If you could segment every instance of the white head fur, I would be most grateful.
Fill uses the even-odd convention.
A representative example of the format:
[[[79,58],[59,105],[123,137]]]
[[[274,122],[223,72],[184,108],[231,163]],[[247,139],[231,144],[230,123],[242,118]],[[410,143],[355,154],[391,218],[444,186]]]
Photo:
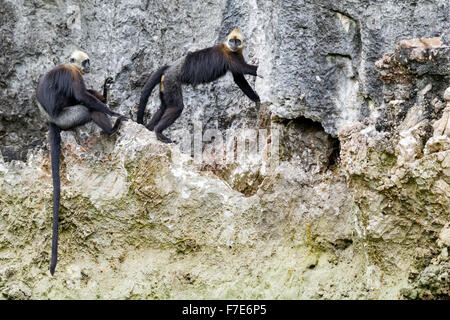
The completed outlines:
[[[235,52],[240,50],[244,48],[244,38],[242,34],[238,28],[237,27],[227,36],[227,40],[223,43],[230,51]]]
[[[75,65],[80,69],[82,73],[89,73],[90,71],[90,62],[89,58],[87,54],[79,50],[76,50],[71,54],[70,59],[70,63]]]

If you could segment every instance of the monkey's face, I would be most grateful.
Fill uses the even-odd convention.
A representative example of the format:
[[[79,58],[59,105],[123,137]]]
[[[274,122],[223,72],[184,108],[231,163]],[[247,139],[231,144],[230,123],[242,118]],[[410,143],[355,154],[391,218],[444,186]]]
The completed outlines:
[[[81,69],[82,73],[89,73],[90,71],[90,61],[88,55],[81,51],[77,50],[71,54],[70,59],[70,63],[75,64]]]
[[[244,39],[242,34],[237,27],[227,36],[227,42],[226,40],[225,44],[230,51],[235,52],[242,49],[244,46]]]

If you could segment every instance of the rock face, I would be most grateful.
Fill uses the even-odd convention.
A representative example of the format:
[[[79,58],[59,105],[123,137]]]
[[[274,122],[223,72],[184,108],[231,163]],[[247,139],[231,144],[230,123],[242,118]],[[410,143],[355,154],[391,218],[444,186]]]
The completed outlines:
[[[386,55],[376,63],[384,83],[384,100],[379,118],[373,124],[369,119],[365,125],[358,123],[347,126],[340,131],[342,165],[348,176],[348,180],[356,204],[363,213],[365,229],[364,237],[372,243],[368,252],[381,265],[395,265],[401,269],[405,266],[404,253],[414,258],[408,263],[409,281],[414,283],[413,288],[404,288],[401,292],[403,296],[411,298],[447,298],[450,291],[448,249],[445,243],[450,213],[450,137],[449,106],[445,93],[449,83],[450,67],[450,47],[442,45],[439,39],[415,39],[398,43],[394,52]],[[379,240],[383,247],[378,247]]]
[[[40,298],[79,298],[186,299],[193,298],[314,299],[448,299],[450,263],[447,253],[450,245],[450,65],[448,1],[387,2],[383,1],[222,1],[199,3],[188,1],[162,3],[138,0],[99,4],[92,1],[1,1],[0,111],[0,262],[0,298],[17,299]],[[239,91],[229,75],[214,83],[184,89],[185,111],[167,134],[184,142],[178,146],[162,144],[142,126],[128,120],[116,135],[108,138],[91,124],[63,134],[62,187],[59,262],[54,278],[48,273],[51,239],[51,169],[46,144],[46,125],[36,109],[34,91],[40,74],[65,61],[72,50],[79,47],[90,54],[93,72],[84,78],[89,87],[99,88],[106,76],[114,76],[110,105],[117,111],[135,116],[141,89],[152,71],[193,50],[216,44],[237,24],[247,38],[246,59],[259,65],[260,78],[248,78],[262,98],[260,110]],[[258,142],[258,152],[241,158],[239,150],[246,147],[246,139]],[[246,127],[255,131],[238,131],[234,138],[223,142],[221,130]],[[155,93],[148,104],[147,119],[160,103]],[[189,143],[197,130],[205,144]],[[229,162],[223,162],[223,150],[236,152]]]
[[[92,64],[92,74],[85,78],[89,86],[99,89],[106,76],[112,76],[116,81],[111,92],[111,107],[135,117],[140,92],[149,75],[161,65],[168,64],[192,50],[203,48],[223,41],[227,33],[235,26],[239,26],[246,38],[245,54],[251,63],[260,64],[259,72],[265,79],[247,77],[264,101],[270,104],[275,116],[285,119],[294,119],[302,116],[321,123],[326,132],[336,136],[339,129],[347,123],[371,116],[382,103],[382,85],[375,68],[374,63],[385,53],[391,51],[396,42],[409,38],[442,36],[448,44],[450,24],[447,14],[450,10],[448,1],[364,1],[347,0],[338,2],[329,0],[317,2],[303,0],[275,1],[219,1],[194,3],[186,0],[161,2],[133,0],[99,3],[95,1],[19,1],[1,0],[0,16],[2,52],[0,58],[1,81],[0,147],[4,158],[25,160],[28,150],[42,145],[46,128],[35,106],[34,92],[39,76],[57,64],[64,63],[76,47],[89,53]],[[172,137],[184,136],[180,129],[192,128],[194,121],[201,121],[205,128],[227,129],[256,124],[258,111],[255,105],[238,90],[229,74],[215,83],[184,88],[185,111],[169,132]],[[148,107],[148,117],[154,112],[159,104],[157,94],[153,94]]]

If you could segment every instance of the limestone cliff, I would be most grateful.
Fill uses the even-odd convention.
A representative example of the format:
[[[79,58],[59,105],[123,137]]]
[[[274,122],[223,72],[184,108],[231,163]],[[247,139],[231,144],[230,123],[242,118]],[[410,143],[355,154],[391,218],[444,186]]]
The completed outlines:
[[[450,63],[448,1],[283,1],[167,1],[163,3],[139,0],[106,2],[92,1],[1,1],[0,108],[0,298],[20,299],[93,298],[169,299],[212,298],[289,299],[449,299],[450,192]],[[152,71],[192,50],[218,43],[237,24],[247,38],[246,58],[258,66],[263,79],[247,77],[263,100],[259,109],[238,90],[229,75],[211,84],[184,88],[185,109],[180,119],[166,132],[181,143],[167,146],[157,141],[153,133],[131,121],[125,122],[117,135],[108,138],[91,124],[63,134],[61,223],[59,264],[54,278],[48,273],[51,235],[51,175],[46,133],[47,127],[36,108],[34,92],[39,75],[65,60],[73,49],[81,48],[90,54],[93,71],[85,79],[90,87],[99,87],[107,75],[115,78],[111,93],[111,108],[135,117],[140,91]],[[251,128],[249,141],[258,140],[258,152],[240,158],[239,143],[219,138],[227,129]],[[155,93],[149,103],[147,117],[156,110],[159,103]],[[238,152],[229,162],[223,162],[224,152]]]

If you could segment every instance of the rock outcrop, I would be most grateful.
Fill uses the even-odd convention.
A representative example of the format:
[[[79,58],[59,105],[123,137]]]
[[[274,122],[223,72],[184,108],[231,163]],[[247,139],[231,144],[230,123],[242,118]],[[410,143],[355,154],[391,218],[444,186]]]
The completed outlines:
[[[327,0],[249,1],[223,0],[211,2],[169,1],[120,0],[113,3],[93,1],[22,1],[0,0],[0,7],[0,72],[3,76],[0,80],[0,151],[7,160],[18,159],[25,160],[28,151],[42,146],[46,129],[35,106],[34,93],[39,76],[57,64],[64,63],[75,48],[80,48],[90,54],[92,73],[85,78],[90,87],[100,88],[106,76],[111,76],[116,80],[111,92],[110,106],[120,112],[135,116],[140,93],[150,73],[160,66],[172,62],[188,52],[222,42],[232,28],[239,26],[246,38],[245,54],[251,63],[260,64],[259,72],[265,79],[248,77],[263,101],[270,104],[274,115],[284,119],[308,118],[321,123],[326,132],[336,137],[339,129],[345,124],[373,116],[383,99],[382,85],[374,64],[385,53],[391,51],[395,43],[405,39],[442,36],[445,43],[450,43],[449,3],[445,1],[391,1],[353,0],[337,1]],[[258,111],[253,103],[241,93],[229,75],[214,83],[186,89],[184,93],[185,111],[169,133],[175,139],[183,137],[185,128],[193,129],[193,123],[200,121],[205,128],[227,129],[256,125]],[[149,102],[148,115],[156,111],[159,102],[155,93]]]
[[[400,42],[393,53],[387,54],[376,63],[383,81],[384,100],[377,121],[349,125],[340,131],[341,151],[341,163],[348,176],[349,184],[356,204],[363,214],[365,240],[372,242],[367,253],[388,271],[394,264],[398,269],[408,271],[412,288],[404,288],[401,292],[407,298],[447,298],[450,291],[448,250],[444,240],[450,216],[450,143],[449,100],[446,94],[450,72],[450,47],[442,45],[440,39],[414,39]],[[412,258],[405,259],[406,254]]]

